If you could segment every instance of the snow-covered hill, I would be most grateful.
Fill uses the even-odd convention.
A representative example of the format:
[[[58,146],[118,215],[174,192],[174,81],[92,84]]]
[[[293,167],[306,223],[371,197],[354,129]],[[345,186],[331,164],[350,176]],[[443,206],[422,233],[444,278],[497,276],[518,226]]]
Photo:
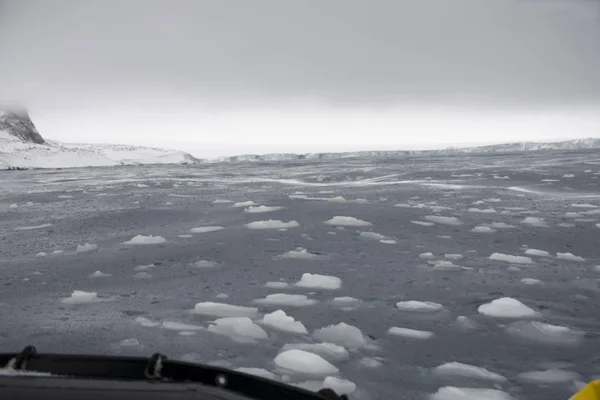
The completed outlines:
[[[26,112],[0,112],[0,169],[12,167],[35,168],[61,168],[95,166],[133,165],[142,164],[171,164],[194,163],[199,161],[186,152],[138,146],[103,144],[70,144],[49,140],[44,140],[37,131]]]

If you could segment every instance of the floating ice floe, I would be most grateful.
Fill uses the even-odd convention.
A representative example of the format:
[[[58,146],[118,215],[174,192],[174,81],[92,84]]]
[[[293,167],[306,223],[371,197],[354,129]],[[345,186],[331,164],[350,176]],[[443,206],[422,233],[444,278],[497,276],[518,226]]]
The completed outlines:
[[[224,229],[224,227],[220,226],[205,226],[201,227],[197,227],[190,229],[190,232],[195,233],[206,233],[219,231]]]
[[[458,265],[453,264],[451,261],[443,260],[431,260],[427,263],[433,265],[433,270],[440,271],[458,271],[460,270],[471,269],[469,268]]]
[[[532,285],[541,284],[542,282],[541,280],[533,278],[523,278],[519,281],[522,283],[528,285]]]
[[[413,220],[409,222],[417,225],[431,227],[431,226],[436,225],[432,222],[424,221]]]
[[[168,321],[164,321],[161,325],[164,329],[178,331],[196,331],[205,330],[205,328],[201,326],[187,324],[183,323]]]
[[[324,223],[328,225],[353,227],[354,226],[369,226],[373,225],[370,222],[364,221],[354,217],[344,216],[334,216],[333,218],[324,222]]]
[[[399,310],[413,312],[435,312],[439,311],[443,309],[443,305],[433,302],[425,301],[427,302],[412,300],[408,301],[401,301],[396,303],[396,306]]]
[[[208,260],[199,260],[195,262],[192,265],[197,268],[213,268],[218,266],[219,264],[216,262]]]
[[[329,290],[333,290],[341,288],[341,279],[337,277],[333,276],[323,275],[318,274],[304,273],[299,281],[295,285],[295,286],[303,288],[324,289]]]
[[[324,257],[322,255],[310,253],[307,249],[298,246],[295,250],[291,250],[276,257],[278,258],[293,259],[300,259],[311,260],[318,259]]]
[[[52,251],[52,254],[55,255],[61,254],[65,251],[61,249],[58,250],[56,250]]]
[[[77,245],[76,250],[77,253],[80,253],[94,251],[98,249],[98,248],[97,244],[94,244],[86,243],[82,245]]]
[[[98,270],[93,273],[89,275],[89,278],[98,278],[107,277],[111,276],[111,274],[107,274],[102,272]]]
[[[584,338],[584,332],[564,326],[557,325],[553,325],[537,321],[518,321],[507,325],[506,332],[513,336],[542,344],[570,346],[578,345]]]
[[[381,243],[384,244],[395,244],[397,243],[396,240],[390,239],[383,239],[378,241]]]
[[[262,299],[257,299],[253,300],[254,303],[267,305],[282,306],[287,306],[300,307],[313,305],[317,303],[317,300],[311,299],[304,295],[296,295],[281,293],[277,293],[275,294],[271,294]]]
[[[208,331],[230,337],[234,339],[268,339],[268,335],[261,327],[256,324],[248,317],[227,317],[223,318],[220,318],[212,322],[207,329]]]
[[[584,262],[586,261],[583,257],[577,256],[571,253],[567,252],[565,253],[557,253],[557,258],[560,259],[564,260],[580,262]]]
[[[315,330],[313,334],[313,337],[324,342],[332,343],[349,348],[359,348],[365,345],[366,341],[360,329],[354,326],[342,322],[335,325],[331,325]]]
[[[40,252],[36,254],[35,257],[38,258],[46,257],[47,255],[47,253],[45,252]]]
[[[336,297],[331,300],[332,304],[343,307],[360,305],[358,304],[362,303],[362,300],[355,298],[345,296],[347,297]]]
[[[430,331],[417,330],[413,329],[397,327],[392,327],[388,329],[388,333],[393,335],[407,338],[418,339],[429,339],[434,336],[434,333]]]
[[[282,209],[284,207],[276,206],[269,206],[261,205],[259,206],[252,206],[245,209],[244,210],[245,213],[264,213],[277,211]]]
[[[121,340],[119,343],[119,345],[124,347],[137,346],[140,344],[138,339],[134,338],[126,338],[128,339]]]
[[[429,215],[424,217],[425,220],[439,224],[445,225],[456,226],[462,225],[464,223],[455,217],[441,216],[433,215]]]
[[[426,253],[421,253],[419,256],[420,259],[427,260],[431,260],[435,258],[434,254],[430,252],[424,252]]]
[[[517,264],[532,264],[533,262],[531,258],[522,256],[517,256],[500,253],[494,253],[488,257],[490,260],[501,261]]]
[[[231,207],[245,207],[256,206],[257,204],[253,201],[250,200],[250,201],[237,202],[232,205]]]
[[[158,322],[151,321],[151,320],[144,317],[137,317],[136,319],[135,317],[135,322],[139,324],[144,327],[156,327],[162,325]]]
[[[581,376],[577,372],[554,368],[540,371],[533,371],[521,373],[518,376],[519,379],[528,383],[545,385],[552,384],[564,384],[575,381],[580,380]]]
[[[216,199],[211,203],[216,204],[228,204],[233,203],[233,201],[226,199]]]
[[[288,222],[286,222],[279,220],[267,220],[263,221],[254,221],[245,225],[250,229],[284,229],[298,227],[299,223],[293,220]]]
[[[525,252],[526,255],[544,257],[549,257],[550,255],[550,253],[546,251],[542,250],[534,249],[527,249]]]
[[[546,227],[548,226],[544,219],[543,218],[535,217],[527,217],[520,222],[523,224],[539,227]]]
[[[196,303],[193,312],[197,314],[214,316],[221,317],[249,317],[253,318],[257,316],[258,312],[258,309],[254,307],[248,307],[232,305],[223,303],[207,302]]]
[[[279,378],[275,374],[267,370],[262,368],[248,367],[240,367],[235,369],[235,371],[245,373],[251,375],[273,380],[277,380]]]
[[[575,175],[573,174],[568,173],[570,174],[565,174],[561,177],[566,178],[571,178],[575,177]]]
[[[151,265],[140,265],[133,268],[134,271],[146,271],[150,269],[155,267],[154,264],[149,264]]]
[[[275,281],[271,281],[273,282],[267,282],[264,286],[268,288],[275,289],[284,289],[290,286],[289,285],[287,282]]]
[[[476,226],[470,230],[472,231],[470,232],[479,233],[493,233],[497,231],[487,226]]]
[[[429,396],[429,400],[504,400],[513,400],[514,398],[509,394],[503,391],[495,389],[470,388],[446,386],[438,389],[439,390]]]
[[[368,368],[377,368],[382,366],[383,364],[380,360],[370,357],[363,357],[359,362],[361,366]]]
[[[494,214],[498,212],[493,208],[484,209],[474,208],[470,208],[466,211],[473,213],[479,213]]]
[[[510,229],[515,228],[515,226],[501,222],[493,222],[488,225],[492,228],[499,229]]]
[[[334,203],[346,203],[347,201],[344,197],[340,196],[335,196],[337,197],[335,197],[325,199],[329,202]]]
[[[151,235],[147,236],[141,235],[137,235],[128,241],[124,242],[124,244],[129,245],[146,245],[159,244],[166,243],[167,241],[164,237],[160,236],[153,236]]]
[[[464,258],[463,255],[459,254],[445,254],[445,258],[447,259],[456,260],[460,260]]]
[[[299,343],[287,344],[282,347],[281,351],[296,349],[310,352],[318,355],[329,361],[341,361],[346,360],[350,358],[348,351],[342,346],[332,343],[323,342],[321,343]]]
[[[457,327],[465,331],[477,329],[479,328],[479,325],[474,321],[465,316],[458,316],[455,321]]]
[[[278,310],[271,313],[265,315],[259,322],[270,327],[286,332],[292,333],[303,334],[309,334],[302,322],[296,320],[292,317],[287,315],[283,310]]]
[[[536,317],[540,314],[516,299],[508,297],[504,297],[492,301],[492,302],[483,304],[478,307],[478,311],[480,314],[492,317],[507,318],[513,318]]]
[[[382,240],[386,240],[386,236],[380,234],[375,232],[365,232],[367,231],[359,233],[359,236],[364,239],[376,240],[380,241]]]
[[[275,364],[279,367],[297,373],[311,375],[324,375],[335,374],[340,370],[323,358],[316,354],[301,350],[295,349],[287,350],[277,355],[274,360]]]
[[[457,362],[450,362],[437,366],[432,370],[436,374],[446,376],[452,376],[470,378],[485,380],[501,383],[506,382],[507,378],[499,374],[490,371],[485,368]]]
[[[14,228],[14,231],[22,231],[31,230],[47,228],[53,225],[50,223],[45,223],[47,224],[43,224],[34,226],[28,226],[18,227]]]
[[[98,297],[96,292],[89,292],[74,290],[70,297],[64,298],[60,301],[65,304],[87,304],[101,302],[107,300]]]

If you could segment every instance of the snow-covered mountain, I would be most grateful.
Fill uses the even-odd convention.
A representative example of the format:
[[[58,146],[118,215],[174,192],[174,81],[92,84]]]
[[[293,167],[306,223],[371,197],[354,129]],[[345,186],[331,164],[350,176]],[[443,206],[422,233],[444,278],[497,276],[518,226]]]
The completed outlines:
[[[95,166],[133,165],[142,164],[172,164],[195,163],[199,161],[186,152],[138,146],[103,144],[80,144],[62,143],[57,141],[45,140],[38,132],[26,111],[0,111],[0,169],[13,167],[34,168],[61,168]]]
[[[474,154],[495,154],[521,152],[544,151],[555,151],[600,149],[600,139],[596,138],[587,138],[556,142],[521,142],[463,148],[450,148],[431,150],[409,150],[375,151],[342,152],[332,153],[306,153],[302,154],[286,153],[279,153],[259,155],[252,154],[223,157],[210,161],[215,162],[265,162],[336,159],[349,158],[380,158],[395,157],[418,156],[439,156],[456,155],[469,153]]]

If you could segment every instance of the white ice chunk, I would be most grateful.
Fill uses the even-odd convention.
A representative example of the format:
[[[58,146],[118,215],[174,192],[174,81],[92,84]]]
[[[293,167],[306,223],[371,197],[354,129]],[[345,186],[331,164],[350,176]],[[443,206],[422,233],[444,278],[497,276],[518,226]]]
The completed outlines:
[[[365,345],[366,341],[360,329],[354,326],[342,322],[335,325],[331,325],[318,329],[313,333],[313,337],[324,342],[329,342],[350,348],[358,348]]]
[[[501,229],[508,229],[515,228],[515,226],[501,222],[492,222],[492,223],[488,225],[492,228]]]
[[[234,338],[268,339],[268,335],[261,327],[257,325],[248,317],[227,317],[225,318],[220,318],[216,320],[208,327],[208,331]]]
[[[165,321],[161,323],[162,327],[169,330],[182,331],[195,331],[204,330],[205,328],[201,326],[187,324],[183,323],[169,321]]]
[[[486,380],[500,383],[508,381],[506,377],[490,371],[482,367],[456,362],[450,362],[438,366],[433,369],[433,372],[439,375],[448,376],[454,376]]]
[[[374,358],[368,357],[363,357],[360,361],[360,365],[369,368],[377,368],[382,366],[383,364],[382,362]]]
[[[264,213],[277,211],[282,209],[284,207],[276,206],[271,206],[259,205],[261,206],[252,207],[252,206],[245,209],[244,210],[245,213]]]
[[[257,316],[258,312],[258,309],[254,307],[248,307],[232,305],[223,303],[207,302],[196,303],[194,309],[194,313],[204,315],[208,315],[220,317],[249,317],[253,318]]]
[[[518,379],[529,383],[546,385],[547,384],[563,384],[575,381],[581,379],[580,375],[573,371],[564,370],[562,369],[553,368],[548,370],[524,372],[518,375]]]
[[[304,325],[300,321],[296,321],[293,317],[289,316],[282,310],[278,310],[271,313],[265,315],[259,322],[263,324],[286,332],[302,334],[308,334],[308,332]]]
[[[455,260],[459,260],[463,259],[463,255],[459,254],[445,254],[445,258]]]
[[[339,371],[336,367],[318,355],[306,351],[295,349],[287,350],[277,355],[274,360],[275,364],[281,368],[292,371],[297,373],[313,375],[323,375],[334,374]]]
[[[469,388],[447,386],[439,388],[437,392],[429,396],[429,400],[513,400],[513,397],[509,394],[503,391],[495,389]]]
[[[546,227],[548,226],[543,218],[537,217],[527,217],[520,222],[523,224],[540,227]]]
[[[47,255],[47,253],[45,252],[40,252],[36,254],[35,257],[38,258],[46,257]]]
[[[349,227],[356,226],[368,226],[373,225],[369,222],[358,219],[354,217],[344,216],[334,216],[333,218],[324,222],[324,223],[328,225],[339,226],[345,226]]]
[[[585,262],[586,260],[582,257],[574,255],[571,253],[567,252],[565,253],[557,253],[557,258],[559,259],[571,261],[581,262]]]
[[[120,346],[128,347],[131,346],[137,346],[140,344],[138,339],[134,338],[128,338],[121,341],[119,342]]]
[[[182,234],[177,236],[180,238],[191,238],[194,236],[192,235],[186,234]]]
[[[274,380],[278,380],[277,375],[267,370],[262,368],[248,367],[239,367],[234,370],[240,372],[245,373],[251,375],[258,376],[264,378]]]
[[[490,260],[501,261],[518,264],[529,264],[533,263],[532,259],[528,257],[511,255],[500,253],[494,253],[488,257]]]
[[[538,313],[518,300],[508,297],[504,297],[492,301],[492,302],[483,304],[478,307],[478,312],[483,315],[502,318],[513,318],[534,317],[538,316]]]
[[[525,252],[525,254],[532,256],[546,257],[550,256],[550,253],[546,251],[542,250],[534,249],[527,249]]]
[[[284,229],[298,227],[299,223],[294,220],[286,222],[279,220],[266,220],[262,221],[254,221],[245,225],[250,229]]]
[[[479,233],[493,233],[497,231],[487,226],[476,226],[470,230],[472,231],[470,232]]]
[[[509,325],[506,329],[509,334],[517,337],[537,342],[542,344],[555,345],[562,345],[568,346],[580,344],[584,337],[584,332],[564,326],[557,325],[553,325],[537,321],[517,321]]]
[[[107,277],[111,276],[111,274],[107,274],[102,272],[98,270],[93,273],[89,275],[89,278],[96,278]]]
[[[328,198],[327,200],[328,202],[337,203],[345,203],[347,202],[345,198],[341,196],[335,196],[337,197]]]
[[[325,388],[330,388],[339,395],[347,394],[346,395],[353,393],[356,389],[356,384],[348,380],[343,379],[332,376],[327,376],[324,380],[322,386]]]
[[[124,242],[124,244],[131,245],[146,245],[159,244],[166,243],[167,241],[164,237],[160,236],[153,236],[151,235],[147,236],[141,235],[137,235],[128,241]]]
[[[288,287],[290,285],[286,282],[277,281],[273,281],[271,282],[267,282],[265,285],[265,287],[273,289],[284,289]]]
[[[221,226],[204,226],[202,227],[196,227],[191,229],[190,232],[195,233],[206,233],[218,231],[225,229]]]
[[[435,258],[435,257],[432,252],[427,252],[425,253],[421,253],[419,256],[420,259],[427,260],[431,260]]]
[[[430,215],[423,218],[426,219],[426,220],[432,222],[444,225],[456,226],[461,225],[464,223],[457,218],[455,217],[440,216],[434,215]]]
[[[362,232],[358,235],[362,238],[365,239],[376,240],[380,241],[381,240],[386,240],[386,238],[385,236],[375,232]]]
[[[281,351],[296,349],[307,351],[318,355],[329,361],[341,361],[349,359],[350,356],[347,350],[342,346],[332,343],[323,342],[321,343],[299,343],[287,344],[282,347]]]
[[[411,223],[422,226],[427,226],[429,227],[434,225],[434,223],[432,222],[422,221],[414,220],[409,222],[411,222]]]
[[[355,298],[346,296],[344,297],[337,297],[333,298],[331,302],[335,305],[338,306],[354,306],[359,304],[362,303],[362,300]]]
[[[56,255],[59,254],[61,254],[65,251],[63,250],[56,250],[52,251],[52,254]]]
[[[474,321],[465,316],[458,316],[456,319],[456,325],[461,329],[466,331],[467,330],[479,329],[479,325]]]
[[[155,327],[160,325],[160,323],[158,322],[150,321],[152,320],[142,317],[137,317],[136,319],[135,317],[135,322],[139,324],[144,327]]]
[[[302,288],[311,288],[318,289],[335,290],[341,288],[341,279],[337,277],[333,276],[323,275],[318,274],[304,273],[299,281],[294,285]]]
[[[246,207],[255,206],[256,204],[255,202],[250,200],[250,201],[237,202],[232,205],[231,207]]]
[[[482,209],[476,208],[470,208],[466,211],[473,213],[479,213],[494,214],[498,212],[493,208]]]
[[[431,260],[427,263],[433,265],[433,269],[435,270],[442,271],[455,271],[467,269],[469,268],[458,265],[453,264],[451,261],[443,260]]]
[[[396,307],[402,311],[417,312],[435,312],[439,311],[443,309],[443,305],[433,302],[425,301],[427,302],[412,300],[408,301],[401,301],[396,303]]]
[[[12,209],[17,208],[19,206],[15,203],[11,204],[10,203],[9,208]]]
[[[254,303],[267,305],[282,306],[292,306],[297,307],[308,306],[316,304],[318,300],[311,299],[304,295],[296,295],[281,293],[274,293],[276,294],[271,294],[262,299],[257,299],[253,300]]]
[[[566,178],[571,178],[575,177],[575,175],[573,174],[568,173],[570,174],[565,174],[561,177]]]
[[[229,295],[225,293],[220,293],[214,296],[217,298],[220,299],[225,299],[229,298]]]
[[[306,260],[322,258],[323,256],[316,254],[310,253],[307,249],[300,247],[298,247],[294,250],[292,250],[282,254],[278,256],[278,258],[295,259],[306,259]]]
[[[99,298],[96,292],[89,292],[74,290],[70,297],[65,298],[61,299],[61,302],[67,304],[84,304],[95,303],[104,301],[104,299]]]
[[[434,336],[434,333],[430,331],[417,330],[413,329],[397,327],[390,327],[387,333],[397,336],[416,339],[428,339]]]
[[[384,244],[395,244],[397,243],[396,240],[390,239],[383,239],[378,241],[381,243]]]
[[[94,244],[86,243],[82,245],[77,245],[76,250],[77,253],[88,252],[93,251],[98,249],[98,248],[97,244]]]
[[[45,223],[47,224],[43,224],[34,226],[26,226],[14,228],[14,231],[22,231],[31,230],[47,228],[53,225],[49,223]]]
[[[228,204],[233,202],[232,200],[224,199],[217,199],[212,202],[214,204]]]
[[[156,267],[152,264],[148,265],[140,265],[133,268],[134,271],[146,271],[150,269]]]
[[[523,278],[519,281],[522,283],[528,285],[534,285],[542,283],[542,281],[538,279],[532,278]]]
[[[219,264],[216,262],[208,260],[199,260],[191,264],[195,267],[200,268],[213,268],[218,266]]]

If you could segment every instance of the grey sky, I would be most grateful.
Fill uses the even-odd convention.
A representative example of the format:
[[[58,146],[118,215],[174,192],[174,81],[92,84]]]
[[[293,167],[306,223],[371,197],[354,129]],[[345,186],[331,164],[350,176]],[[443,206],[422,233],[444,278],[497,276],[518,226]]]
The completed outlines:
[[[302,151],[355,148],[429,146],[458,142],[496,142],[512,136],[496,129],[486,135],[480,132],[489,122],[507,128],[518,138],[545,139],[600,135],[600,1],[594,0],[313,0],[115,1],[7,0],[0,9],[0,103],[20,102],[28,105],[43,134],[60,140],[113,141],[208,149],[204,143],[220,143],[220,153],[240,153],[254,145],[253,151],[291,151],[303,145]],[[559,118],[564,127],[578,128],[557,130],[548,120]],[[297,142],[289,138],[307,131],[313,132]],[[343,137],[352,118],[352,140]],[[417,125],[419,141],[408,130]],[[439,124],[424,123],[435,114]],[[481,125],[474,125],[475,116],[481,120]]]

